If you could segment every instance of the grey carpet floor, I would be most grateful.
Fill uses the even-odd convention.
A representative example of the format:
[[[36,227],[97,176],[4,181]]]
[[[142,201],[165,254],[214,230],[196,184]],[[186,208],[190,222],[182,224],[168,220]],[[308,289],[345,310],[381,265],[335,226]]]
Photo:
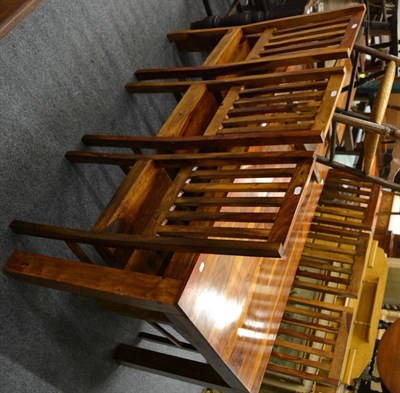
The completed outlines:
[[[66,150],[81,148],[80,138],[84,133],[155,134],[175,105],[175,99],[168,95],[128,96],[123,87],[127,81],[133,80],[133,70],[140,67],[170,66],[200,62],[202,57],[179,54],[166,38],[166,32],[188,27],[189,22],[206,16],[200,0],[47,0],[0,42],[0,256],[2,265],[15,248],[69,258],[73,257],[62,243],[29,238],[13,234],[7,225],[15,218],[62,225],[90,228],[117,188],[122,178],[120,169],[97,166],[73,166],[64,159]],[[92,300],[17,282],[4,274],[0,274],[0,393],[108,392],[200,392],[201,388],[116,365],[112,360],[112,352],[118,342],[133,343],[139,330],[148,329],[141,321],[100,312]],[[214,5],[226,10],[226,1],[216,1]]]

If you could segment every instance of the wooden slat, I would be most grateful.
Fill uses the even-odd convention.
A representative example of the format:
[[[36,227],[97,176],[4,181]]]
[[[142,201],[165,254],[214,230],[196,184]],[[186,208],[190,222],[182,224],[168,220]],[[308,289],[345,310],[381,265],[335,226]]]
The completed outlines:
[[[338,262],[348,264],[352,264],[353,262],[354,256],[341,253],[333,251],[327,251],[304,248],[302,255],[306,257],[308,256],[311,257],[321,260],[329,261],[334,262]]]
[[[178,198],[173,202],[177,206],[191,207],[204,206],[233,206],[260,207],[264,206],[273,207],[279,207],[283,201],[283,197],[237,197],[229,196],[227,197],[182,197]]]
[[[349,22],[346,28],[344,36],[341,43],[341,47],[348,48],[350,54],[356,41],[362,26],[364,18],[364,12],[356,12],[351,15]]]
[[[343,367],[343,360],[345,357],[347,347],[347,343],[349,339],[349,335],[351,327],[352,319],[352,313],[342,313],[342,319],[340,325],[338,334],[336,338],[336,344],[334,348],[335,353],[332,361],[331,368],[329,372],[329,377],[335,379],[339,380],[341,376]]]
[[[328,345],[333,345],[335,344],[335,340],[320,336],[311,334],[304,333],[299,331],[283,328],[279,328],[278,335],[282,335],[290,337],[298,338],[303,340],[316,342]]]
[[[304,23],[301,26],[295,25],[288,27],[283,26],[275,31],[274,35],[278,36],[282,34],[290,34],[302,32],[304,30],[306,31],[311,29],[322,28],[322,29],[333,24],[348,23],[350,19],[351,15],[341,16],[336,15],[332,15],[331,19],[325,19],[317,21],[311,22],[306,22],[304,19]]]
[[[272,228],[270,234],[269,241],[284,243],[289,239],[293,222],[293,218],[298,211],[298,209],[306,193],[304,190],[307,186],[312,173],[313,165],[314,161],[310,160],[304,160],[303,162],[298,164],[294,174],[287,190],[282,205],[277,214]]]
[[[288,72],[276,72],[269,74],[256,75],[201,81],[179,81],[157,82],[143,82],[129,83],[125,85],[126,90],[131,94],[136,93],[144,93],[183,92],[187,90],[190,86],[205,85],[210,91],[217,91],[226,90],[235,86],[247,86],[251,87],[264,86],[269,84],[282,83],[287,83],[302,80],[311,76],[316,80],[320,80],[332,75],[343,75],[343,67],[326,67],[326,68],[315,70],[314,69]]]
[[[347,208],[332,206],[334,207],[328,206],[318,206],[316,210],[318,213],[336,216],[362,220],[364,217],[363,213],[357,210],[356,211],[352,209],[351,205],[350,206],[349,204]]]
[[[322,375],[308,373],[282,366],[278,366],[273,364],[269,364],[267,370],[270,371],[280,373],[286,375],[290,375],[312,381],[317,382],[321,384],[326,385],[337,387],[339,383],[339,380],[331,379]]]
[[[369,201],[365,215],[364,221],[367,226],[372,230],[373,229],[376,218],[377,210],[380,203],[381,197],[381,186],[375,183],[374,183],[371,189],[371,192],[369,197]]]
[[[275,55],[282,54],[289,51],[293,53],[296,52],[300,52],[304,50],[315,50],[318,48],[328,48],[326,47],[334,48],[338,48],[342,40],[342,36],[338,36],[330,39],[317,40],[309,42],[302,43],[291,45],[287,44],[283,46],[279,46],[274,48],[270,48],[262,51],[260,53],[261,56],[270,56]]]
[[[333,245],[328,245],[326,244],[327,238],[324,239],[319,239],[321,240],[325,240],[324,244],[308,241],[306,243],[304,247],[304,249],[314,250],[325,251],[329,252],[342,254],[351,255],[353,256],[357,254],[357,252],[356,248],[352,247],[341,247],[341,242],[337,239],[332,242],[337,244]]]
[[[325,262],[322,262],[314,260],[313,259],[302,256],[299,266],[312,268],[317,269],[319,269],[323,271],[330,271],[343,274],[348,274],[349,276],[352,272],[351,269],[338,266],[335,266]]]
[[[312,41],[319,41],[325,39],[329,39],[343,36],[345,31],[344,29],[337,29],[337,30],[325,32],[325,33],[305,35],[301,34],[294,37],[289,34],[286,39],[269,42],[265,47],[266,51],[269,48],[274,48],[286,45],[290,45],[295,43],[299,43],[299,44]]]
[[[268,96],[263,95],[259,94],[255,96],[247,98],[242,98],[234,102],[234,107],[243,106],[251,106],[255,104],[259,104],[284,103],[288,103],[296,101],[307,101],[311,100],[320,99],[323,97],[324,93],[323,91],[314,91],[310,90],[304,92],[296,93],[292,91],[287,94],[272,95]],[[233,110],[228,113],[235,112]]]
[[[162,235],[167,234],[170,236],[181,236],[212,237],[237,238],[260,239],[268,240],[269,229],[245,228],[228,227],[194,226],[163,225],[159,228],[158,233]]]
[[[310,139],[310,141],[320,141],[322,132],[309,130],[302,132],[297,131],[289,132],[288,135],[282,133],[278,135],[263,131],[264,132],[229,135],[222,136],[217,135],[175,137],[157,137],[135,136],[97,135],[86,135],[82,138],[82,142],[88,146],[127,147],[132,148],[149,149],[170,150],[210,148],[214,149],[222,147],[239,146],[255,146],[262,145],[294,143],[289,140],[302,139]]]
[[[287,123],[308,120],[313,120],[315,116],[315,112],[297,113],[292,113],[269,114],[248,116],[238,117],[229,118],[223,121],[222,125],[225,127],[239,127],[244,125],[248,125],[266,123],[272,123],[283,122]]]
[[[301,352],[309,354],[311,354],[330,359],[332,358],[332,352],[319,349],[310,346],[294,343],[296,342],[288,342],[283,340],[277,339],[276,339],[274,345],[280,347],[287,348]]]
[[[325,332],[331,334],[337,334],[337,328],[333,326],[330,326],[322,324],[315,322],[306,321],[301,319],[298,319],[284,315],[282,319],[282,322],[288,323],[297,326],[313,329],[318,331]]]
[[[316,109],[321,105],[321,101],[306,101],[308,102],[294,103],[285,104],[269,105],[264,105],[248,106],[236,107],[228,112],[229,117],[237,117],[258,114],[275,114],[289,112],[316,112]]]
[[[344,74],[332,74],[329,79],[322,101],[323,104],[321,105],[317,114],[314,121],[313,129],[323,129],[326,135],[328,132],[331,121],[340,96],[340,94],[344,81]]]
[[[250,88],[246,88],[239,92],[239,97],[255,97],[261,95],[273,94],[280,93],[291,93],[301,91],[315,91],[313,90],[322,91],[327,85],[327,80],[314,81],[312,77],[308,79],[310,80],[301,82],[301,81],[293,83],[284,83],[279,85],[267,87]]]
[[[328,174],[326,181],[327,183],[331,183],[336,181],[334,180],[340,180],[341,184],[345,184],[351,186],[369,189],[371,189],[371,188],[373,184],[374,183],[366,181],[354,175],[354,176],[351,175],[347,173],[344,173],[340,171],[333,170],[331,169]]]
[[[304,278],[311,279],[327,283],[334,283],[348,286],[348,285],[350,281],[348,278],[343,278],[343,276],[340,277],[328,274],[324,274],[312,272],[309,270],[304,270],[300,268],[296,271],[296,275],[300,280],[300,278]]]
[[[327,206],[325,207],[332,208],[337,208],[345,210],[347,209],[350,210],[357,212],[361,212],[363,217],[364,215],[365,217],[365,213],[368,207],[364,206],[363,206],[352,203],[353,204],[338,201],[333,199],[328,196],[325,199],[323,194],[322,193],[320,200],[321,204],[320,207]]]
[[[329,202],[333,200],[334,201],[338,199],[340,200],[352,202],[362,204],[367,204],[369,199],[365,198],[357,197],[349,195],[335,193],[331,190],[325,189],[324,190],[321,196],[321,200],[325,203],[329,204]]]
[[[344,31],[348,24],[348,20],[344,21],[346,22],[336,23],[333,22],[327,25],[321,26],[310,26],[302,30],[301,33],[302,36],[306,36],[315,35],[319,33],[327,33],[333,31]],[[279,30],[279,34],[274,34],[270,41],[271,42],[278,42],[284,40],[290,39],[299,35],[297,34],[299,33],[289,32],[284,33]]]
[[[351,277],[350,276],[350,280],[349,290],[355,294],[359,294],[366,267],[366,262],[368,245],[369,241],[369,234],[361,237],[357,251],[357,254],[354,259]]]
[[[132,154],[115,154],[91,152],[79,152],[71,151],[66,153],[66,156],[70,162],[79,163],[99,163],[113,165],[130,165],[139,160],[151,160],[165,167],[181,167],[185,165],[211,166],[240,165],[251,164],[255,165],[268,164],[295,163],[305,158],[309,158],[313,156],[313,152],[300,151],[268,152],[267,154],[263,152],[231,153],[191,153],[183,154],[150,154],[146,155]]]
[[[272,213],[263,213],[247,212],[243,213],[239,212],[224,212],[226,211],[219,212],[195,211],[191,212],[189,211],[171,211],[167,216],[167,221],[199,221],[232,222],[246,222],[269,223],[273,222],[276,214]]]
[[[318,240],[325,240],[331,242],[337,242],[341,244],[351,245],[353,246],[355,242],[355,240],[353,236],[350,238],[343,237],[343,235],[339,234],[340,235],[323,233],[309,231],[308,236],[308,238]]]
[[[285,309],[285,313],[286,312],[293,315],[299,315],[317,319],[319,321],[323,320],[330,321],[334,323],[336,323],[340,321],[340,315],[335,315],[331,313],[329,313],[331,314],[314,311],[310,309],[299,308],[294,306],[287,305]],[[297,285],[298,280],[295,280],[295,286],[299,288],[303,287]]]
[[[285,178],[289,178],[293,175],[295,168],[267,168],[253,169],[241,168],[239,169],[228,169],[206,170],[197,170],[192,172],[190,176],[193,179],[222,179],[229,178],[227,179],[246,178],[272,178],[276,177]]]
[[[183,191],[192,193],[215,192],[247,192],[251,193],[262,192],[285,192],[288,188],[289,183],[285,183],[280,183],[189,183],[184,186]]]
[[[342,220],[338,219],[328,218],[324,216],[315,216],[313,221],[318,224],[329,224],[329,225],[342,227],[351,228],[357,230],[367,230],[371,228],[366,224],[362,222],[358,222],[347,220]]]
[[[198,78],[211,79],[227,75],[244,74],[244,75],[262,73],[286,65],[307,63],[319,61],[338,59],[347,57],[347,51],[340,48],[325,48],[316,50],[313,48],[305,49],[300,53],[295,54],[288,51],[282,54],[267,56],[259,58],[232,63],[213,65],[207,65],[187,67],[158,68],[150,69],[139,69],[134,73],[138,80],[166,79],[171,78],[175,79]],[[332,36],[341,35],[341,32],[331,33]]]
[[[321,362],[319,362],[316,360],[310,360],[309,358],[292,355],[274,350],[271,354],[271,358],[276,358],[302,366],[307,367],[311,367],[316,368],[322,370],[329,370],[329,364]],[[268,364],[267,369],[268,370],[269,369],[269,365]]]
[[[332,294],[344,297],[348,297],[355,298],[357,295],[350,290],[343,288],[327,286],[328,285],[321,285],[308,282],[299,280],[294,280],[294,284],[296,287],[315,292],[319,292]]]
[[[249,241],[231,241],[208,239],[198,239],[194,238],[188,243],[187,239],[175,237],[162,237],[144,236],[128,234],[104,233],[99,234],[93,232],[61,227],[17,221],[13,221],[11,227],[15,232],[31,236],[62,240],[108,247],[120,247],[135,248],[164,251],[185,252],[197,252],[217,254],[275,257],[281,257],[282,247],[280,243]]]
[[[323,310],[329,310],[333,312],[350,312],[353,310],[349,307],[347,307],[339,304],[333,303],[329,303],[325,301],[316,300],[308,298],[305,298],[297,296],[290,296],[288,300],[289,303],[293,303],[307,306]]]
[[[216,136],[222,138],[228,138],[228,142],[225,146],[229,146],[229,139],[235,137],[240,136],[243,141],[243,146],[274,145],[288,145],[300,143],[320,143],[324,142],[325,137],[323,132],[320,130],[308,130],[306,129],[296,130],[297,125],[293,124],[292,128],[289,124],[283,131],[276,130],[274,133],[271,129],[272,127],[265,128],[261,131],[257,133],[257,137],[250,132],[242,133],[235,133],[232,129],[230,133],[225,133],[219,132]],[[237,141],[233,144],[239,145],[239,141]],[[254,140],[254,143],[250,142]],[[248,140],[248,143],[245,141]]]
[[[273,125],[269,125],[265,127],[263,126],[234,127],[228,128],[223,128],[218,130],[217,133],[221,135],[237,134],[241,134],[257,132],[262,132],[275,133],[279,132],[284,133],[289,133],[295,131],[302,131],[309,130],[312,126],[312,121],[308,121],[300,124]]]
[[[357,239],[361,236],[360,231],[346,229],[343,227],[339,228],[326,225],[320,225],[313,223],[312,223],[310,227],[310,230],[317,232],[333,235],[345,236],[351,238]]]
[[[327,182],[325,185],[324,190],[332,190],[336,191],[339,195],[339,196],[344,193],[347,194],[352,194],[362,196],[362,195],[367,196],[371,195],[371,190],[366,190],[362,189],[359,187],[349,187],[341,186],[343,185],[337,183],[333,184],[334,183]]]

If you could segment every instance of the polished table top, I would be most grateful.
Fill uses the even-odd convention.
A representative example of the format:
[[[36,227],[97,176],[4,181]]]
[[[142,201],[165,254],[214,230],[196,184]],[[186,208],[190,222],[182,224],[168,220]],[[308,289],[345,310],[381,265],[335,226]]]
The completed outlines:
[[[314,183],[309,186],[311,195],[302,208],[283,258],[261,258],[207,255],[200,255],[181,296],[178,305],[212,348],[209,361],[227,381],[246,391],[258,392],[273,345],[298,263],[290,263],[299,259],[313,215],[312,211],[306,209],[308,203],[315,204],[322,186]],[[238,379],[245,389],[237,385]]]

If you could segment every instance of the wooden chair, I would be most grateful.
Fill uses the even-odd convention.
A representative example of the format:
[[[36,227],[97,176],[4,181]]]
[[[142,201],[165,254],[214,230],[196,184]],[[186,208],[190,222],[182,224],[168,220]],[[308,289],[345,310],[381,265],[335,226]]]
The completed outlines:
[[[213,119],[205,131],[203,136],[214,135],[227,136],[260,133],[271,136],[281,143],[301,143],[310,137],[309,143],[315,143],[322,142],[329,129],[329,123],[338,99],[340,90],[344,79],[343,66],[316,69],[275,73],[271,74],[237,77],[211,81],[182,81],[148,85],[140,82],[129,86],[130,92],[135,93],[152,91],[163,92],[170,91],[179,92],[195,86],[204,86],[210,91],[228,91]]]
[[[15,232],[28,235],[58,239],[71,243],[91,244],[100,247],[116,247],[162,251],[187,252],[198,252],[234,255],[265,256],[276,257],[282,255],[282,249],[289,238],[292,220],[302,200],[303,191],[306,187],[312,173],[313,165],[313,152],[293,152],[272,153],[254,152],[236,153],[235,152],[139,155],[132,154],[124,155],[90,154],[70,152],[67,156],[71,162],[145,166],[154,165],[159,172],[167,173],[167,168],[178,168],[177,174],[171,178],[168,190],[160,200],[146,201],[154,211],[140,231],[136,227],[134,233],[127,233],[129,227],[118,233],[100,233],[15,221],[10,225]],[[256,212],[246,212],[246,207],[255,207]],[[243,227],[243,223],[253,223],[254,227],[250,228]],[[232,206],[241,206],[244,210],[238,212]],[[282,167],[276,170],[276,164]],[[284,181],[275,180],[284,177]],[[245,197],[237,196],[245,193]],[[209,223],[219,223],[214,226]]]
[[[245,60],[228,64],[210,65],[206,64],[198,67],[189,67],[150,69],[139,69],[135,73],[138,80],[161,79],[171,78],[175,79],[202,78],[206,80],[229,75],[253,75],[257,73],[273,72],[280,67],[306,64],[310,66],[317,62],[348,58],[361,25],[364,9],[362,6],[339,12],[320,14],[319,18],[312,16],[294,17],[295,23],[290,18],[274,21],[268,24],[258,24],[248,25],[238,30],[249,43],[251,50]],[[179,32],[170,35],[170,38],[200,36],[207,40],[216,35],[223,34],[231,34],[236,30],[228,29],[208,29],[210,30],[189,33]],[[129,83],[126,87],[129,92],[134,92],[135,83]],[[160,86],[161,82],[147,82],[148,88],[153,85]]]
[[[364,5],[355,5],[355,6],[327,12],[290,17],[252,24],[239,27],[243,32],[244,37],[249,41],[251,48],[256,42],[260,50],[255,53],[256,58],[266,45],[270,44],[268,50],[275,53],[279,53],[293,43],[297,44],[294,50],[300,52],[308,49],[318,42],[321,48],[331,46],[335,48],[346,48],[350,50],[361,25],[365,10]],[[179,50],[186,51],[210,51],[222,37],[238,27],[224,27],[220,28],[199,30],[185,30],[168,33],[169,40],[176,43]],[[265,41],[259,41],[261,35]],[[325,41],[323,45],[321,41]]]
[[[327,177],[299,264],[268,367],[265,379],[267,384],[269,373],[277,374],[282,376],[309,380],[324,385],[338,386],[346,359],[346,352],[353,315],[353,309],[347,305],[347,299],[360,297],[362,280],[368,261],[366,256],[374,223],[373,219],[379,199],[379,187],[370,183],[362,182],[340,171],[331,170]]]
[[[323,295],[314,290],[315,298],[291,296],[288,301],[271,357],[267,367],[267,380],[270,372],[276,373],[285,376],[289,376],[313,381],[324,385],[339,386],[341,369],[345,350],[348,331],[350,327],[352,312],[351,308],[339,305],[318,296]]]
[[[114,358],[124,364],[190,381],[229,391],[230,387],[216,372],[213,366],[222,364],[210,350],[210,344],[196,334],[188,321],[189,310],[182,311],[181,295],[184,299],[194,291],[187,290],[182,296],[183,286],[192,286],[192,278],[187,285],[188,274],[204,276],[210,267],[215,266],[216,271],[204,279],[204,287],[215,286],[215,279],[224,288],[228,282],[226,276],[239,281],[241,285],[234,285],[236,294],[237,288],[251,299],[250,313],[255,311],[251,293],[259,287],[258,271],[261,267],[260,279],[264,280],[268,264],[275,266],[278,258],[231,258],[227,254],[219,261],[198,264],[196,252],[238,253],[237,245],[246,246],[252,255],[279,256],[281,251],[286,254],[280,266],[286,266],[294,247],[293,241],[288,245],[289,251],[277,242],[289,240],[292,229],[299,232],[298,223],[303,221],[304,210],[301,205],[308,192],[306,185],[312,174],[313,162],[312,153],[296,152],[262,153],[258,152],[186,153],[129,156],[129,164],[136,160],[124,181],[125,194],[118,192],[91,232],[14,221],[12,228],[19,233],[65,240],[82,262],[62,259],[16,250],[5,264],[4,270],[15,278],[40,285],[47,286],[98,299],[102,308],[156,323],[170,324],[193,345],[177,342],[184,349],[198,349],[212,364],[196,362],[127,345],[119,345]],[[111,267],[92,264],[77,243],[93,244],[102,254],[120,263]],[[229,211],[232,206],[257,208],[257,212]],[[168,174],[166,168],[183,167],[175,174]],[[224,227],[225,220],[235,220],[238,225]],[[242,223],[256,221],[251,228],[243,228]],[[233,195],[236,191],[250,193],[243,196]],[[220,221],[222,225],[210,225],[211,221]],[[171,237],[169,223],[174,226]],[[237,380],[231,376],[232,384]],[[163,339],[155,338],[161,344]]]

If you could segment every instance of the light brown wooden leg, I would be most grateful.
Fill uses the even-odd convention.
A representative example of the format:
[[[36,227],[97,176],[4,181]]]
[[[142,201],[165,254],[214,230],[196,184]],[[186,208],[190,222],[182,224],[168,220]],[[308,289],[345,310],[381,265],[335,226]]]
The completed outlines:
[[[11,256],[3,267],[4,271],[19,280],[34,284],[62,290],[81,295],[136,307],[141,309],[169,313],[179,314],[180,312],[175,305],[181,289],[181,281],[177,280],[112,268],[52,257],[17,250]]]

